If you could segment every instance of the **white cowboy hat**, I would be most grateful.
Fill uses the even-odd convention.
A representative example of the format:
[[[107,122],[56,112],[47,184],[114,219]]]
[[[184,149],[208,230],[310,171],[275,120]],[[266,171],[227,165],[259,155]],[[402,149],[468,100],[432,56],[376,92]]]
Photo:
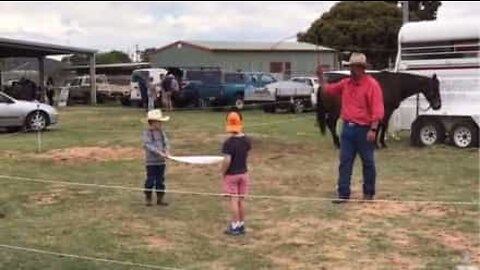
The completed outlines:
[[[362,53],[357,53],[355,52],[351,54],[350,59],[348,62],[344,62],[344,64],[348,66],[353,65],[360,65],[364,67],[367,67],[367,60],[366,55]]]
[[[165,116],[163,115],[161,110],[159,109],[154,109],[156,110],[152,110],[147,113],[147,121],[155,121],[164,122],[169,121],[170,117],[169,116]]]

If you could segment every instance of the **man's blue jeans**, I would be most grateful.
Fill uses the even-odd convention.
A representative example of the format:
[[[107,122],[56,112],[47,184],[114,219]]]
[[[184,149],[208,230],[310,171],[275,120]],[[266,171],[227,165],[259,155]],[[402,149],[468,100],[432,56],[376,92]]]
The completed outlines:
[[[375,196],[375,191],[376,171],[374,157],[374,144],[367,141],[367,134],[369,130],[369,126],[362,126],[346,122],[345,122],[342,129],[340,148],[340,159],[338,185],[337,189],[338,197],[344,199],[350,198],[350,185],[352,172],[355,158],[358,152],[361,158],[363,167],[363,191],[364,195]]]

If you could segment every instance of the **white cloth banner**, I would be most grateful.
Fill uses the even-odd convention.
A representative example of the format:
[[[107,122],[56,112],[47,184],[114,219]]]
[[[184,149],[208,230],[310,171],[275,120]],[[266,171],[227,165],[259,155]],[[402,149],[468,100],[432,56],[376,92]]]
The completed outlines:
[[[191,164],[205,165],[210,164],[214,164],[222,162],[224,158],[223,156],[169,156],[168,158],[174,161],[179,162]]]

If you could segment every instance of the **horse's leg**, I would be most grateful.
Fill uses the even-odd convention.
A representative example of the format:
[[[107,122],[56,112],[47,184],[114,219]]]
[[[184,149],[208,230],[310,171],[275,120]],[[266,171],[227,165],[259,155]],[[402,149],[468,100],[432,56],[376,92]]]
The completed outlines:
[[[340,147],[340,142],[339,138],[337,134],[336,125],[337,127],[338,116],[330,114],[327,118],[327,123],[328,129],[329,129],[332,136],[333,142],[336,148],[339,149]]]
[[[387,111],[383,120],[381,124],[382,127],[380,133],[380,143],[382,148],[387,148],[387,146],[385,142],[386,135],[388,131],[389,123],[391,116],[393,112],[389,111]]]

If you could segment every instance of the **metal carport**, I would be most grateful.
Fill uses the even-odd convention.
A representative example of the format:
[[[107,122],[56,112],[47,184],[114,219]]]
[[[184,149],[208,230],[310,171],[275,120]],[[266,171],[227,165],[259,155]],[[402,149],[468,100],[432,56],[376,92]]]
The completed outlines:
[[[0,38],[0,58],[7,58],[22,57],[37,58],[39,62],[39,84],[41,87],[45,87],[45,62],[44,60],[46,56],[57,55],[80,54],[88,55],[90,66],[89,64],[91,78],[95,78],[96,71],[95,62],[95,55],[97,50],[82,48],[52,44],[4,38]],[[91,103],[96,105],[96,80],[92,79],[91,82]]]

